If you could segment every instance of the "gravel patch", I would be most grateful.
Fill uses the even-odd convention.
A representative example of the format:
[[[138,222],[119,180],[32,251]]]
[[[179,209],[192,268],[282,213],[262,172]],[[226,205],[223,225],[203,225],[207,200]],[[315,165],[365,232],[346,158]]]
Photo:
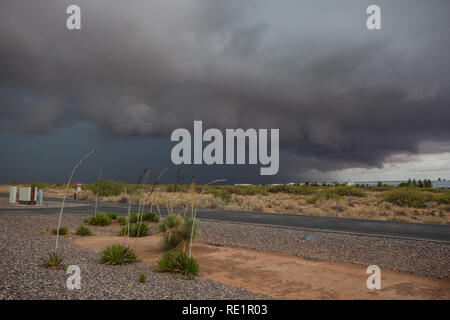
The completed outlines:
[[[308,260],[319,261],[347,262],[366,266],[377,265],[382,269],[386,269],[441,278],[450,278],[450,243],[417,240],[412,240],[328,232],[323,232],[255,225],[207,221],[202,221],[200,241],[215,245],[237,247],[265,251],[272,251],[292,254]]]
[[[38,267],[42,263],[41,258],[54,250],[55,238],[45,231],[46,227],[55,228],[57,224],[57,215],[2,214],[0,228],[0,299],[179,299],[265,299],[270,298],[252,292],[198,277],[194,280],[177,279],[173,275],[157,272],[148,264],[141,262],[136,264],[121,266],[112,266],[101,264],[99,253],[91,250],[78,247],[73,242],[73,236],[61,237],[58,243],[65,258],[65,265],[78,265],[81,270],[81,290],[69,290],[66,286],[67,276],[65,270],[51,270]],[[64,216],[62,225],[69,228],[71,232],[82,223],[85,217],[79,216]],[[90,227],[96,233],[113,232],[106,228]],[[143,284],[138,282],[138,278],[141,273],[147,274],[147,281]]]

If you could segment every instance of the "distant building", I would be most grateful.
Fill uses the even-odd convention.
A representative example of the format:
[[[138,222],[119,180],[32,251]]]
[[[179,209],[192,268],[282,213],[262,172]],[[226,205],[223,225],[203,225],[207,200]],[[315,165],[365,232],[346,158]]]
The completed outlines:
[[[432,187],[436,189],[450,189],[450,181],[444,180],[438,180],[436,181],[432,181]]]

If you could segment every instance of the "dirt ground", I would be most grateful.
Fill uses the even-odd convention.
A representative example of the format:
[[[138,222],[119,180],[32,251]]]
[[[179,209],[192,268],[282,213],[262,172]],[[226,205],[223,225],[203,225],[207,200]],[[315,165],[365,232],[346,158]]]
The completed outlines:
[[[367,279],[370,275],[365,273],[367,266],[363,266],[345,263],[308,261],[292,255],[270,252],[257,251],[238,248],[211,246],[203,243],[196,243],[192,249],[192,255],[198,260],[200,267],[199,276],[280,299],[450,299],[450,280],[415,275],[386,270],[381,270],[381,290],[368,290],[366,284]],[[161,238],[157,236],[150,236],[138,239],[137,244],[135,238],[130,238],[130,247],[135,249],[140,259],[155,266],[163,253],[158,249]],[[100,251],[110,244],[123,242],[123,237],[118,236],[98,235],[94,236],[76,238],[75,243],[82,247]]]

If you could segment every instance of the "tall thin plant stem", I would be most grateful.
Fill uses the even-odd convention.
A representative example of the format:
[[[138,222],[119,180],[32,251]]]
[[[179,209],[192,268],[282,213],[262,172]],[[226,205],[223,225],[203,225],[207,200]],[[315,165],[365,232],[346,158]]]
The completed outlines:
[[[95,216],[97,216],[98,197],[99,191],[100,181],[102,173],[102,168],[100,168],[100,170],[97,182],[96,201],[95,199]]]
[[[129,244],[129,237],[130,225],[131,207],[131,201],[130,201],[128,209],[127,224],[126,243],[126,247],[128,250]],[[135,191],[136,191],[140,184],[143,177],[149,171],[146,168],[139,178],[134,190]]]
[[[56,237],[55,250],[55,255],[57,252],[58,245],[60,226],[61,228],[61,223],[64,207],[67,194],[72,178],[74,174],[78,168],[82,163],[85,160],[90,156],[98,151],[98,148],[95,149],[91,151],[82,158],[81,159],[75,166],[72,171],[67,184],[60,212]]]
[[[146,171],[142,184],[141,193],[140,202],[139,200],[138,215],[138,220],[141,212],[141,210],[143,201],[144,191],[145,184],[147,183],[149,177],[149,173],[150,173],[147,169],[147,173]]]
[[[146,185],[147,185],[149,180],[150,180],[150,175],[148,175],[143,185],[141,199],[142,204],[141,209],[142,214],[143,216],[145,205],[145,200],[143,199],[144,195],[145,184]]]
[[[227,180],[225,179],[217,179],[219,180],[214,180],[204,185],[204,186],[201,193],[200,193],[196,206],[193,216],[192,226],[191,231],[190,240],[188,257],[191,257],[191,250],[193,237],[195,222],[196,215],[198,207],[201,197],[205,190],[208,185],[220,182],[223,182]]]
[[[152,198],[151,202],[151,205],[150,212],[152,212],[153,203],[156,192],[154,192],[155,190],[156,185],[158,184],[161,177],[168,169],[169,168],[164,168],[160,173],[158,177],[153,185],[151,193]]]
[[[142,224],[143,220],[144,210],[144,204],[143,200],[144,192],[145,185],[146,185],[149,179],[150,175],[150,171],[147,171],[142,186],[142,190],[140,202],[140,207],[138,211],[137,221],[138,225],[138,228],[136,236],[135,245],[135,250],[137,247],[137,241],[139,237]],[[142,212],[139,211],[143,210],[142,211]]]

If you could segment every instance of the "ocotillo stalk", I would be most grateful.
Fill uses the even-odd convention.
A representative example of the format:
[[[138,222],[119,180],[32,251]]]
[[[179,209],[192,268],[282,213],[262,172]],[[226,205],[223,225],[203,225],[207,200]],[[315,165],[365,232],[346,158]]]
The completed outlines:
[[[217,179],[219,180],[214,180],[204,185],[197,202],[193,217],[192,224],[190,239],[189,249],[188,256],[190,259],[191,255],[191,250],[193,237],[195,221],[196,214],[200,200],[201,196],[204,192],[207,186],[214,183],[227,181],[225,180],[227,179]]]
[[[183,211],[183,217],[184,219],[187,212],[188,207],[188,203],[185,203],[185,205]],[[193,182],[189,184],[187,189],[186,192],[188,195],[189,193],[190,188],[193,184]]]
[[[147,185],[149,180],[150,180],[150,175],[148,175],[147,178],[144,183],[142,190],[141,200],[142,204],[141,209],[142,215],[143,215],[145,207],[145,200],[143,199],[145,186]]]
[[[126,238],[127,236],[126,245],[127,249],[128,249],[129,239],[130,223],[131,209],[131,202],[130,202],[128,210],[128,219],[127,217],[128,224],[127,229],[127,233]],[[148,169],[145,169],[144,171],[139,178],[134,191],[136,191],[144,175],[147,173]]]
[[[139,219],[139,216],[141,212],[142,203],[143,199],[144,191],[144,187],[147,182],[147,180],[149,176],[149,172],[147,169],[147,173],[146,171],[142,184],[141,193],[140,202],[139,200],[138,214],[137,218]]]
[[[99,176],[97,182],[97,190],[96,194],[95,209],[95,217],[97,214],[97,209],[98,201],[98,197],[100,181],[102,173],[102,168],[100,168],[100,171]]]
[[[140,210],[142,210],[142,212],[140,214],[138,210],[138,214],[137,219],[138,227],[135,243],[135,250],[137,246],[137,241],[140,234],[140,232],[143,220],[144,210],[144,201],[143,203],[144,188],[147,183],[149,179],[149,177],[150,171],[148,171],[144,179],[144,181],[142,187],[142,191],[140,203],[142,203],[142,206]]]
[[[128,248],[128,238],[130,226],[130,218],[131,208],[131,204],[129,204],[128,212],[127,215],[127,219],[126,223],[127,233],[124,233],[124,241],[123,241],[124,243],[126,238],[126,248]]]
[[[165,172],[166,170],[167,172],[168,168],[164,168],[166,169],[163,169],[160,173],[158,177],[153,185],[151,192],[152,197],[151,204],[150,212],[152,212],[152,210],[154,198],[155,193],[154,193],[156,185],[158,184],[161,177]]]
[[[75,172],[84,160],[85,160],[91,155],[97,152],[99,150],[96,148],[87,154],[77,163],[73,169],[68,181],[64,195],[59,217],[57,232],[56,236],[55,253],[56,254],[57,252],[59,236],[59,232],[61,224],[62,216],[65,202],[68,190],[69,190],[70,183]]]

